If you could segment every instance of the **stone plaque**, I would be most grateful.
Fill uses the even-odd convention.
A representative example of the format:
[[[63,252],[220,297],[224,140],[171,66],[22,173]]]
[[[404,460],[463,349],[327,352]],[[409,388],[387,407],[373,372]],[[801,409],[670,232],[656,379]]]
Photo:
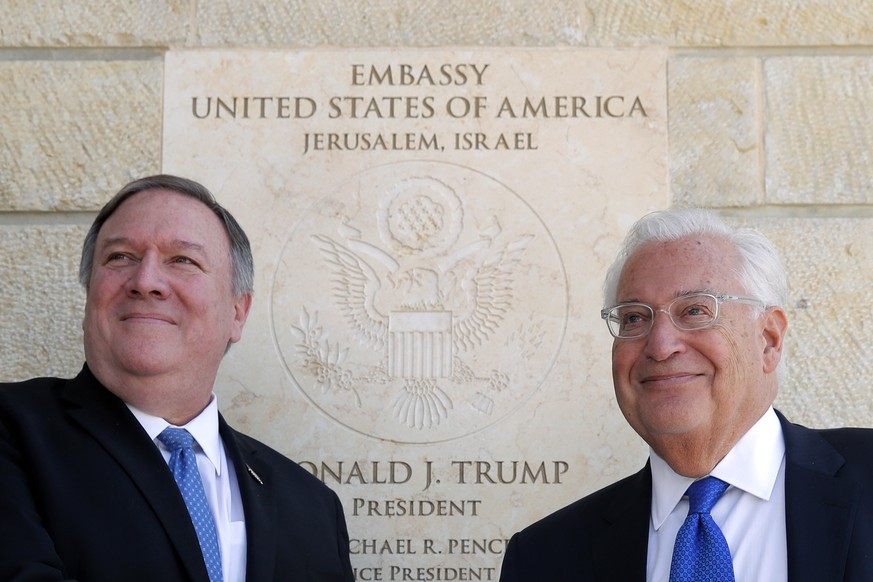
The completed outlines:
[[[200,180],[235,214],[251,237],[256,264],[255,302],[243,339],[225,357],[216,391],[227,420],[287,454],[339,493],[346,511],[357,580],[496,580],[506,541],[514,531],[579,497],[638,468],[646,452],[614,406],[609,367],[610,338],[599,316],[602,277],[627,227],[642,214],[667,205],[665,53],[661,50],[467,50],[170,51],[166,56],[163,170]]]

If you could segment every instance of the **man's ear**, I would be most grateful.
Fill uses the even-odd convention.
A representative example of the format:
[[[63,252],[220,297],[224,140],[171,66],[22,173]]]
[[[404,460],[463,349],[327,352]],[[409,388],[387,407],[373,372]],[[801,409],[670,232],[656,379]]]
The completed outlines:
[[[249,314],[252,303],[252,293],[244,293],[235,297],[233,308],[234,310],[234,325],[232,334],[230,339],[230,343],[234,343],[240,340],[242,334],[242,330]]]
[[[775,371],[781,359],[783,350],[783,345],[788,325],[787,316],[781,307],[769,307],[761,317],[763,325],[762,332],[762,337],[764,341],[763,359],[764,363],[764,372],[769,373]]]

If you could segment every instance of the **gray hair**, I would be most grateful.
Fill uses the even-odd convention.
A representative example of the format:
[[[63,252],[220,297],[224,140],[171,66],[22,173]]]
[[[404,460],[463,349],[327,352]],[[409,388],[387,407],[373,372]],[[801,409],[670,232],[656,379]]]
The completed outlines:
[[[604,306],[612,306],[617,300],[618,282],[627,260],[639,247],[650,242],[669,242],[696,235],[704,235],[723,239],[735,248],[740,258],[740,270],[738,274],[747,294],[761,301],[767,306],[784,307],[787,301],[788,287],[786,270],[773,244],[761,233],[752,229],[731,227],[712,211],[694,208],[654,211],[636,222],[627,235],[620,251],[608,272],[604,284]]]
[[[230,241],[232,273],[232,290],[235,295],[249,294],[253,293],[254,270],[253,261],[249,239],[239,224],[229,211],[220,205],[208,189],[195,181],[171,175],[156,175],[134,181],[126,185],[108,202],[102,207],[85,237],[79,269],[79,281],[86,289],[90,283],[97,238],[102,226],[124,201],[139,193],[150,190],[167,190],[187,196],[199,201],[207,207],[220,219],[226,230]]]

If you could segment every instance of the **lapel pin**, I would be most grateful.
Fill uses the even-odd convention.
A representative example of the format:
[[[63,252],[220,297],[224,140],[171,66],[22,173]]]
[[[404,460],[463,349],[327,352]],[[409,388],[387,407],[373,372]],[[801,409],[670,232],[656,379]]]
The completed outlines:
[[[256,472],[247,464],[246,463],[246,467],[248,471],[251,475],[258,483],[262,485],[264,484],[263,482]]]

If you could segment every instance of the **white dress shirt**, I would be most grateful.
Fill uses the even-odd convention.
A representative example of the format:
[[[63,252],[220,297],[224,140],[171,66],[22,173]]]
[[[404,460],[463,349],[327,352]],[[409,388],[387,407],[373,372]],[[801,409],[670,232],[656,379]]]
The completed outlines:
[[[785,446],[781,426],[775,413],[771,407],[709,474],[729,483],[729,487],[712,509],[711,515],[724,534],[732,555],[736,582],[787,582],[787,549],[785,517]],[[689,504],[684,492],[694,480],[677,474],[654,451],[650,451],[653,485],[647,561],[647,580],[651,582],[668,581],[675,537],[687,515]]]
[[[215,521],[222,562],[223,578],[225,582],[244,582],[246,569],[246,535],[243,509],[235,470],[231,461],[226,455],[224,445],[218,431],[218,416],[217,397],[213,394],[210,403],[199,415],[183,426],[195,439],[194,449],[206,496]],[[128,407],[146,431],[169,464],[170,452],[156,437],[170,425],[165,419],[150,415],[128,404]]]

